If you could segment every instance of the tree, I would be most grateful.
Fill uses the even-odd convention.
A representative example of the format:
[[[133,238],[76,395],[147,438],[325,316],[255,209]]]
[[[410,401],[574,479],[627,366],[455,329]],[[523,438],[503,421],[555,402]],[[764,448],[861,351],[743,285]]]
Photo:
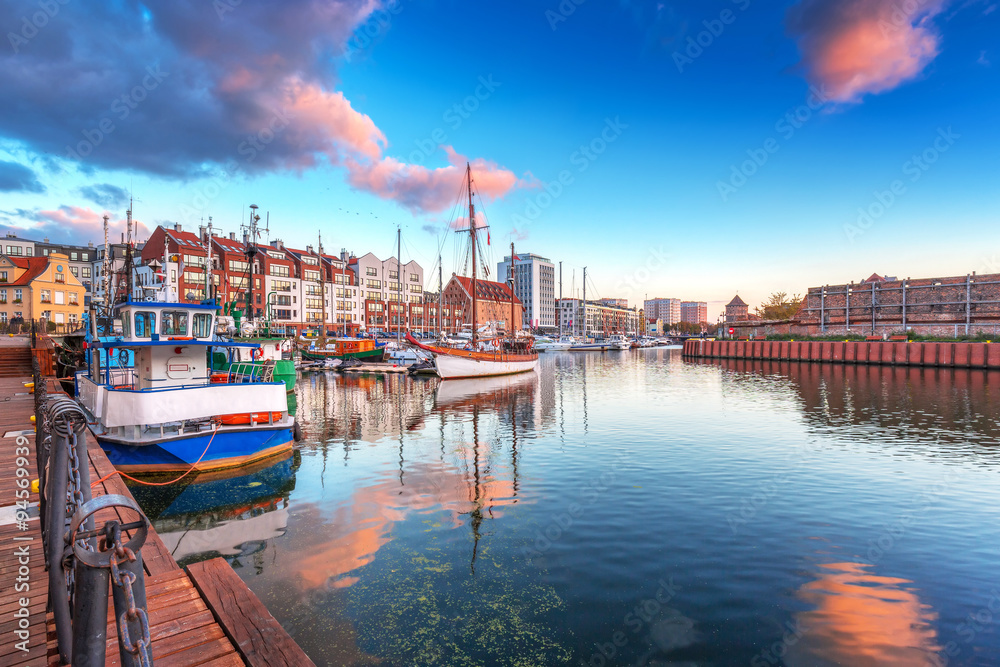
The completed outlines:
[[[802,299],[800,295],[793,295],[789,298],[786,292],[778,292],[772,293],[768,300],[755,309],[755,314],[763,320],[785,320],[790,319],[795,316],[801,306]]]

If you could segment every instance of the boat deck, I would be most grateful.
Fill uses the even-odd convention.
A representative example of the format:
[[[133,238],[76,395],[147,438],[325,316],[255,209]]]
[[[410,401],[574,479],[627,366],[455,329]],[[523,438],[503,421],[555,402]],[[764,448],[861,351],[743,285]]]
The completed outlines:
[[[229,665],[310,665],[314,664],[221,557],[181,569],[155,531],[151,528],[142,552],[146,578],[148,611],[154,663],[160,666]],[[0,412],[0,514],[0,631],[6,639],[0,645],[0,667],[27,665],[60,665],[52,614],[45,614],[48,589],[37,508],[28,522],[18,522],[15,515],[17,468],[15,446],[19,434],[28,439],[28,479],[37,477],[34,454],[33,397],[24,387],[31,375],[0,378],[0,394],[4,407]],[[96,481],[115,470],[93,437],[87,433],[87,449],[91,480]],[[20,608],[20,597],[27,597],[29,639],[23,652],[12,639],[18,620],[13,614]],[[117,632],[109,597],[107,665],[119,665]],[[132,497],[121,478],[115,475],[93,487],[93,496],[112,493]],[[15,592],[19,569],[26,559],[29,572],[27,580],[29,592]],[[96,514],[97,523],[116,517],[114,509]],[[60,390],[52,380],[48,389],[53,395]],[[38,495],[32,492],[30,502],[37,505]]]

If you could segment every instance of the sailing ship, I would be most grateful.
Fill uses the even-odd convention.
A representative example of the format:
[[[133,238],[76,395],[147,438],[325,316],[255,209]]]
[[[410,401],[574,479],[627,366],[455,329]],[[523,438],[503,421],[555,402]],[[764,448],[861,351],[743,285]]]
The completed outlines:
[[[470,327],[471,337],[466,350],[439,346],[425,345],[408,333],[406,338],[409,343],[432,354],[438,375],[443,379],[453,379],[483,377],[521,373],[536,370],[538,363],[538,354],[532,350],[533,339],[529,337],[518,338],[514,331],[514,302],[513,279],[510,284],[511,314],[509,336],[490,340],[488,346],[480,344],[478,335],[477,300],[478,296],[476,251],[477,247],[475,206],[473,200],[471,166],[467,164],[466,182],[469,206],[469,231],[472,256],[472,270],[470,295],[471,301],[471,320]],[[512,245],[512,272],[514,254]]]

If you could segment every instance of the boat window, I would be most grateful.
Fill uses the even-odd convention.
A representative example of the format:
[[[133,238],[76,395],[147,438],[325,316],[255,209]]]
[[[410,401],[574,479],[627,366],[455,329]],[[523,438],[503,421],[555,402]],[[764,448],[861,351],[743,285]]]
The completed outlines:
[[[212,315],[207,313],[198,313],[193,315],[192,330],[192,335],[196,338],[208,338],[211,334],[211,325]]]
[[[176,311],[164,310],[161,314],[161,335],[174,336],[187,336],[188,320],[187,311]]]
[[[126,339],[131,338],[131,323],[126,313],[126,316],[120,318],[121,322],[122,337]]]
[[[136,312],[134,317],[135,325],[135,338],[150,338],[155,331],[156,319],[156,313],[145,311],[143,312]]]

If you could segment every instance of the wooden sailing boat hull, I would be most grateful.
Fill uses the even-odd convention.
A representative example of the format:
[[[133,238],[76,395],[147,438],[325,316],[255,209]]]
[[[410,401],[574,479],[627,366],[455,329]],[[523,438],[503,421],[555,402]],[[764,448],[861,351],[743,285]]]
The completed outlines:
[[[493,359],[484,359],[478,358],[479,354],[468,352],[462,354],[459,350],[459,354],[447,354],[439,353],[434,356],[435,366],[439,375],[443,379],[458,379],[509,375],[534,371],[538,365],[537,355],[498,355]]]

